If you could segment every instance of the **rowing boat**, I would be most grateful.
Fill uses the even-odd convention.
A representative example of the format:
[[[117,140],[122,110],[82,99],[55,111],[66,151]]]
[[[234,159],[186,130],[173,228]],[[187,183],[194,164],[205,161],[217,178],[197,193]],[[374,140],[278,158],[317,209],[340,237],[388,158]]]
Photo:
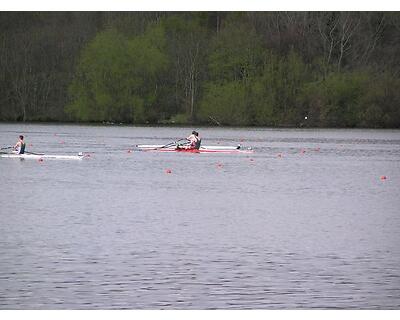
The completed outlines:
[[[240,145],[236,146],[201,146],[200,149],[190,149],[179,147],[175,145],[136,145],[136,148],[141,151],[147,151],[166,152],[199,153],[251,153],[255,152],[251,149],[243,149]]]
[[[200,147],[200,149],[209,150],[238,150],[242,149],[241,145],[237,145],[239,146],[204,146]],[[170,148],[174,148],[177,146],[175,145],[166,145],[168,146],[162,145],[136,145],[137,148],[145,150],[154,149],[163,149],[167,147]]]
[[[38,154],[16,154],[8,153],[6,154],[0,154],[1,159],[2,158],[7,158],[28,159],[34,159],[38,160],[40,159],[61,160],[80,160],[84,158],[83,154],[73,155],[58,155]]]

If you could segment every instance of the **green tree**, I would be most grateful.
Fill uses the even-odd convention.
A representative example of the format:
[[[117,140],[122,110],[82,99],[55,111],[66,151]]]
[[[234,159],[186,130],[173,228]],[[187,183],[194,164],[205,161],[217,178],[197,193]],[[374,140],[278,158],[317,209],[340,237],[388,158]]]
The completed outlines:
[[[262,64],[264,60],[264,52],[261,40],[251,25],[245,24],[235,24],[232,19],[228,19],[223,29],[215,35],[211,45],[211,52],[209,56],[209,81],[205,83],[203,98],[200,104],[199,119],[204,122],[215,121],[223,124],[238,125],[248,125],[253,123],[254,113],[253,107],[251,101],[251,89],[254,79],[259,75]]]
[[[212,42],[212,50],[209,57],[209,65],[210,77],[212,81],[220,82],[229,81],[245,81],[259,74],[259,68],[262,64],[264,60],[264,50],[262,44],[262,39],[251,25],[245,23],[241,24],[228,21],[225,26],[214,38]]]
[[[157,85],[160,74],[166,69],[168,60],[164,52],[165,40],[163,29],[159,26],[153,26],[144,34],[130,39],[113,29],[107,30],[98,34],[88,45],[84,50],[77,71],[76,76],[70,87],[70,91],[72,102],[67,108],[67,112],[78,120],[89,121],[119,121],[137,123],[142,123],[152,118],[158,95]]]
[[[367,82],[364,88],[364,91],[360,98],[358,120],[358,124],[365,127],[400,127],[400,80],[388,72],[377,75],[370,74]]]
[[[307,69],[307,67],[298,54],[291,50],[287,56],[279,56],[271,52],[268,54],[262,69],[262,75],[254,82],[252,98],[254,99],[254,109],[256,113],[255,124],[260,125],[300,125],[304,112],[299,103],[299,96],[305,83],[309,81],[310,73]]]
[[[231,81],[222,84],[214,83],[209,83],[205,89],[205,94],[201,102],[199,117],[205,121],[216,122],[225,125],[249,125],[247,107],[248,105],[246,87],[240,82]]]
[[[345,73],[336,72],[329,74],[324,80],[309,83],[304,89],[301,97],[308,106],[310,122],[320,125],[332,127],[341,126],[353,127],[357,125],[357,121],[359,112],[360,99],[365,92],[365,87],[367,80],[367,75],[364,73],[355,73],[349,72]]]
[[[171,68],[168,74],[169,80],[168,82],[170,95],[172,95],[175,106],[173,106],[178,114],[178,118],[186,118],[186,121],[192,122],[196,120],[197,106],[201,91],[201,85],[204,79],[206,70],[206,59],[208,51],[208,34],[207,30],[204,26],[204,18],[202,14],[190,13],[186,13],[181,15],[175,15],[164,19],[163,24],[165,28],[167,36],[168,52],[171,62]]]

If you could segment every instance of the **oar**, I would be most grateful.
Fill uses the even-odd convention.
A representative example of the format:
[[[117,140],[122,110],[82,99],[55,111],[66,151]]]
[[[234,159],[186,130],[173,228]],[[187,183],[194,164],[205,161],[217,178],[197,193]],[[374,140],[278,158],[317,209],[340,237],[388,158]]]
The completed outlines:
[[[175,141],[167,144],[163,146],[156,148],[156,150],[161,149],[175,145],[178,146],[178,142],[183,140],[187,140],[185,139],[181,139],[176,141]]]
[[[9,147],[1,147],[0,150],[10,149],[14,148],[11,146],[7,146]]]
[[[26,151],[23,153],[27,154],[38,155],[44,155],[46,154],[40,153],[35,153]]]
[[[161,149],[175,145],[176,145],[176,142],[172,142],[170,143],[169,143],[160,147],[155,148],[155,150]]]
[[[177,144],[177,147],[181,146],[190,145],[190,141],[189,141],[186,139],[181,139],[180,141],[184,140],[185,142]]]

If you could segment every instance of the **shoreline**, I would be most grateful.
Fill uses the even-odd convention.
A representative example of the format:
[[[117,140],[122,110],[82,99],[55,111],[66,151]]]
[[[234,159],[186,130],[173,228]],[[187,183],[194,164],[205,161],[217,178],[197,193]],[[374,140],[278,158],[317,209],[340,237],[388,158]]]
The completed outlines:
[[[24,121],[26,122],[18,121],[4,121],[0,120],[0,124],[29,125],[61,125],[82,126],[105,127],[149,127],[172,128],[211,128],[218,129],[216,128],[227,129],[231,128],[233,129],[237,128],[262,129],[269,129],[273,130],[275,129],[298,130],[338,130],[342,129],[351,130],[400,130],[400,127],[334,127],[312,126],[292,126],[288,125],[276,126],[258,126],[254,125],[244,126],[237,126],[223,125],[219,126],[193,123],[181,124],[169,124],[153,123],[143,124],[139,123],[135,124],[129,123],[97,122],[88,122],[66,121]]]

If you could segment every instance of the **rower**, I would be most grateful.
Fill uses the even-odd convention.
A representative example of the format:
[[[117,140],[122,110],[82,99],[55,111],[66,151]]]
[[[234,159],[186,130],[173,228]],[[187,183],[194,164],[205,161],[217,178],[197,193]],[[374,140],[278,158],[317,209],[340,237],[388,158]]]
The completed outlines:
[[[24,141],[24,136],[20,134],[18,142],[16,144],[13,148],[13,153],[20,154],[24,154],[26,145]]]
[[[200,137],[199,136],[198,132],[194,131],[192,131],[192,133],[189,137],[185,138],[190,142],[189,148],[187,149],[200,149],[201,141]]]

